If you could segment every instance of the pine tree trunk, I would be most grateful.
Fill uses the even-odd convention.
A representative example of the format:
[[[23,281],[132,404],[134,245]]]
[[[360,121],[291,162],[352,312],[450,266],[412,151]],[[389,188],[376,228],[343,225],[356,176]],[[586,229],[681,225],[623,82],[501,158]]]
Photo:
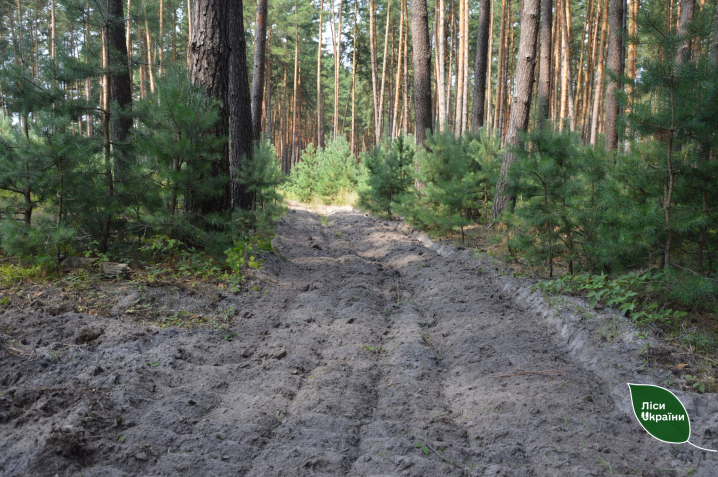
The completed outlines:
[[[287,68],[286,64],[284,68],[283,87],[284,92],[283,103],[280,113],[280,144],[282,163],[282,169],[285,174],[290,172],[287,162],[286,141],[289,117],[288,108],[288,96],[287,73]],[[281,111],[283,111],[284,115],[281,115]]]
[[[462,119],[461,132],[462,136],[465,134],[468,128],[468,124],[469,86],[469,8],[469,4],[468,0],[464,0],[465,6],[464,4],[465,15],[463,26],[464,44],[464,52],[463,50],[464,62],[463,77],[464,87],[462,101]]]
[[[628,103],[626,109],[626,116],[630,115],[632,108],[632,94],[634,89],[636,73],[637,46],[633,41],[628,45],[627,62],[627,76],[628,80],[626,84],[626,92],[628,99]],[[638,33],[638,25],[637,21],[638,9],[638,0],[631,0],[629,5],[628,20],[628,34],[630,38],[636,38]],[[629,141],[626,139],[625,146],[627,150],[630,146]]]
[[[541,0],[541,16],[540,49],[540,64],[538,94],[539,119],[540,125],[549,118],[551,85],[552,47],[553,7],[552,0]]]
[[[39,54],[39,33],[38,29],[39,19],[38,4],[35,2],[34,7],[33,37],[34,38],[33,55],[34,58],[33,63],[33,70],[35,80],[39,82],[39,61],[40,63]],[[77,53],[75,56],[78,57]]]
[[[449,77],[446,83],[445,101],[446,105],[446,110],[444,114],[446,118],[446,127],[450,129],[451,113],[451,106],[452,102],[451,100],[455,75],[455,60],[456,62],[455,53],[456,38],[455,33],[456,33],[455,24],[455,0],[452,0],[450,23],[450,29],[448,35],[451,41],[449,49],[449,59],[447,71]]]
[[[496,97],[494,119],[494,129],[497,130],[499,135],[502,135],[503,129],[500,124],[503,93],[504,87],[503,88],[504,79],[503,75],[505,70],[504,64],[506,60],[506,50],[505,45],[506,29],[507,4],[507,0],[502,0],[502,7],[500,20],[499,53],[497,75]]]
[[[147,65],[142,61],[139,68],[140,92],[140,98],[142,99],[146,98],[147,94],[146,90],[147,88],[146,82],[147,78]],[[141,59],[145,48],[145,38],[143,29],[138,29],[138,52]]]
[[[439,0],[437,8],[438,20],[438,39],[436,60],[438,64],[439,73],[437,83],[438,109],[438,120],[440,131],[444,131],[446,124],[446,44],[446,35],[445,28],[446,24],[445,13],[445,0]]]
[[[238,0],[195,0],[193,4],[192,21],[192,36],[190,48],[190,80],[192,84],[202,87],[208,96],[219,101],[221,106],[219,117],[213,128],[213,134],[217,137],[227,137],[229,132],[229,113],[228,108],[230,53],[229,22],[227,21],[229,13],[229,2]],[[228,180],[222,184],[222,193],[214,197],[203,199],[188,198],[188,210],[202,217],[214,212],[223,212],[231,209],[231,198],[230,181]],[[229,146],[225,143],[218,152],[221,159],[212,163],[211,177],[223,176],[230,178]],[[251,139],[251,130],[247,132],[247,137]]]
[[[146,44],[147,64],[147,68],[150,80],[150,90],[153,95],[155,92],[155,83],[153,70],[152,51],[152,45],[149,27],[148,26],[148,22],[146,8],[145,11],[145,24]],[[228,0],[221,0],[226,1]]]
[[[426,131],[433,131],[432,116],[431,77],[431,49],[428,25],[428,14],[426,0],[412,0],[411,5],[412,38],[413,52],[415,111],[415,134],[417,144],[425,147]]]
[[[89,17],[90,13],[89,4],[89,0],[86,4],[85,17],[85,48],[89,51],[90,46],[89,43],[90,39],[89,26]],[[93,133],[93,117],[91,112],[87,110],[86,115],[86,128],[85,128],[87,137],[92,137]],[[85,100],[89,103],[92,96],[91,80],[88,76],[85,80]],[[89,61],[89,57],[86,57],[85,62]]]
[[[105,170],[105,176],[108,197],[114,196],[114,186],[112,174],[111,142],[110,127],[111,116],[110,113],[110,103],[109,99],[110,93],[109,58],[109,48],[107,39],[108,33],[108,20],[102,27],[101,35],[102,49],[102,66],[103,70],[102,87],[103,133],[103,147]],[[104,253],[108,250],[110,231],[111,233],[112,214],[108,213],[102,220],[99,242],[99,246],[100,252]],[[26,221],[29,225],[29,219],[26,208]]]
[[[56,57],[57,46],[56,45],[56,15],[55,0],[50,0],[51,16],[51,27],[50,50],[51,58],[54,60]],[[23,17],[19,16],[20,26],[19,31],[22,32],[22,18]],[[18,13],[20,10],[20,0],[18,0]],[[20,44],[22,45],[22,40],[20,40]],[[20,38],[22,38],[21,33],[20,34]]]
[[[463,29],[466,13],[464,0],[459,0],[458,39],[457,64],[457,70],[456,74],[457,80],[455,106],[454,129],[455,134],[458,138],[461,134],[463,111],[464,69],[465,69],[464,58],[464,51],[465,37]]]
[[[352,106],[351,129],[351,134],[350,149],[352,154],[355,154],[355,143],[356,139],[355,136],[356,132],[355,115],[355,94],[356,76],[357,54],[357,31],[358,9],[358,0],[355,0],[354,13],[353,45],[352,66],[352,82],[351,86],[352,92]]]
[[[193,35],[192,12],[191,0],[187,0],[187,13],[188,25],[187,48],[187,69],[190,70],[191,64],[191,46]]]
[[[561,60],[560,69],[560,88],[559,125],[558,123],[559,129],[563,129],[566,116],[566,105],[568,80],[567,78],[568,70],[566,58],[567,40],[565,33],[565,20],[563,4],[566,0],[557,0],[556,5],[557,14],[556,19],[558,23],[558,35],[557,40],[560,44],[560,56]]]
[[[562,58],[561,81],[561,94],[560,113],[559,117],[560,123],[560,128],[564,127],[565,118],[568,118],[569,129],[573,131],[575,125],[574,114],[572,84],[571,50],[570,45],[571,34],[570,27],[571,22],[569,4],[569,0],[563,0],[558,3],[560,23],[559,27],[562,49],[561,58]]]
[[[378,99],[377,68],[376,36],[375,13],[375,9],[376,7],[375,0],[370,0],[370,7],[369,15],[370,21],[370,45],[371,67],[372,82],[373,104],[373,129],[375,137],[375,144],[378,145],[380,136]]]
[[[474,99],[472,113],[472,132],[476,132],[482,127],[484,122],[487,79],[487,68],[490,22],[490,0],[482,0],[479,7],[478,30],[476,52],[474,75]]]
[[[560,25],[560,10],[557,9],[556,15],[553,22],[552,39],[552,70],[551,93],[551,116],[553,124],[554,131],[559,123],[560,85],[561,61],[560,48],[561,44]]]
[[[407,133],[409,125],[409,110],[408,91],[409,87],[408,72],[408,32],[409,28],[408,15],[409,15],[408,10],[407,0],[404,0],[406,16],[406,27],[404,31],[404,66],[403,79],[404,83],[403,88],[403,103],[404,107],[403,120],[403,126],[404,134]]]
[[[303,129],[300,125],[304,124],[302,120],[302,93],[303,93],[301,81],[302,76],[301,64],[298,69],[297,88],[297,94],[298,96],[295,108],[294,132],[295,136],[293,140],[293,146],[294,150],[293,157],[293,166],[299,162],[302,149],[302,139]]]
[[[159,35],[157,45],[158,49],[158,53],[159,75],[161,76],[163,72],[163,63],[164,41],[164,0],[160,0],[159,7]]]
[[[274,121],[272,117],[271,86],[272,69],[271,54],[271,47],[272,29],[270,25],[267,43],[267,62],[265,78],[265,97],[266,107],[263,108],[267,123],[266,124],[267,137],[270,143],[274,144]]]
[[[509,26],[507,29],[507,44],[506,48],[507,54],[507,60],[504,64],[505,68],[503,90],[503,99],[502,130],[501,135],[504,139],[505,145],[509,124],[509,120],[511,112],[512,96],[514,81],[513,75],[515,70],[514,65],[514,35],[512,5],[510,1],[508,4],[508,14],[507,23]]]
[[[540,0],[524,0],[520,26],[520,39],[518,53],[518,62],[516,70],[516,88],[515,99],[512,108],[506,142],[507,148],[503,158],[500,173],[500,178],[497,184],[494,205],[492,211],[492,218],[497,219],[514,199],[509,195],[507,179],[510,166],[516,159],[514,148],[520,147],[520,132],[527,130],[533,89],[534,73],[536,61],[537,37],[540,14]]]
[[[322,57],[323,23],[323,0],[321,0],[320,5],[319,17],[318,38],[317,61],[317,148],[322,148],[322,110],[321,91]],[[373,22],[373,10],[370,14]],[[375,102],[376,100],[376,91],[374,87]],[[374,52],[372,49],[372,58],[374,58]],[[372,71],[375,77],[375,70]]]
[[[598,69],[596,83],[594,90],[593,106],[591,126],[590,144],[595,146],[597,138],[599,123],[599,111],[601,96],[601,92],[603,88],[605,45],[608,28],[608,12],[609,0],[604,0],[602,11],[603,15],[601,34],[601,38],[599,44],[599,55],[597,63]]]
[[[610,0],[609,9],[609,30],[607,68],[608,72],[617,75],[621,74],[623,9],[623,0]],[[619,105],[617,100],[616,93],[620,86],[619,79],[609,77],[606,87],[605,98],[605,127],[606,147],[607,151],[616,150],[618,138],[617,121],[619,111]]]
[[[122,0],[108,0],[108,20],[109,66],[111,73],[109,78],[110,84],[110,101],[118,103],[119,109],[112,115],[111,130],[111,137],[116,154],[114,160],[116,170],[119,174],[118,180],[123,180],[122,174],[130,167],[127,146],[128,135],[133,123],[131,114],[132,104],[132,84],[130,79],[126,45],[126,35]]]
[[[399,98],[401,82],[402,64],[402,54],[404,31],[404,25],[406,17],[406,14],[404,10],[405,2],[401,2],[401,6],[399,40],[397,51],[397,58],[396,65],[394,101],[391,134],[392,139],[397,136],[397,131],[400,125],[399,120]]]
[[[587,58],[587,72],[585,76],[581,113],[581,118],[580,129],[585,143],[591,134],[588,128],[590,124],[590,111],[588,108],[591,103],[592,93],[594,86],[594,77],[598,44],[598,34],[601,17],[601,5],[600,0],[594,0],[594,14],[590,24],[589,35],[589,48]]]
[[[486,86],[486,90],[485,120],[488,132],[492,133],[492,73],[493,45],[493,0],[489,0],[490,9],[489,16],[488,50],[487,73],[485,82]]]
[[[564,17],[565,55],[566,68],[567,74],[567,100],[569,124],[570,131],[574,131],[575,127],[575,112],[574,103],[573,80],[572,55],[572,50],[571,39],[573,39],[571,25],[572,27],[572,19],[570,9],[570,0],[564,0]]]
[[[252,136],[255,141],[261,140],[262,124],[262,109],[264,89],[265,84],[264,77],[266,43],[267,17],[267,0],[259,0],[257,3],[255,27],[255,49],[253,71],[252,98]]]
[[[680,0],[680,10],[679,19],[678,34],[681,39],[678,49],[676,60],[676,63],[681,64],[688,60],[690,58],[691,48],[691,42],[689,38],[685,38],[688,34],[688,27],[693,21],[695,6],[695,0]]]
[[[292,145],[291,162],[293,166],[296,162],[297,154],[297,101],[298,81],[299,73],[298,69],[299,65],[298,58],[299,41],[298,34],[298,5],[297,0],[295,0],[295,45],[294,70],[293,93],[293,101],[292,138]],[[336,137],[337,123],[337,119],[336,115],[338,106],[336,99],[339,95],[335,92],[335,116],[334,121],[335,135]],[[336,75],[335,77],[335,85],[336,83]]]
[[[132,84],[133,78],[133,52],[132,39],[130,18],[131,14],[131,0],[127,0],[126,20],[125,24],[126,42],[126,49],[128,64],[130,80]]]
[[[229,0],[228,38],[230,50],[229,67],[229,95],[230,137],[231,209],[238,207],[245,210],[253,209],[256,205],[255,194],[249,191],[246,184],[239,179],[238,175],[253,158],[253,122],[248,75],[247,48],[243,17],[243,0]],[[256,121],[261,122],[261,111]],[[255,74],[259,74],[255,68]],[[261,108],[261,97],[259,103]],[[262,57],[262,66],[264,62]]]
[[[336,139],[339,134],[338,122],[339,118],[339,91],[341,67],[341,40],[342,24],[343,0],[340,0],[338,12],[338,25],[335,32],[334,45],[334,64],[335,68],[334,85],[334,121],[333,119],[334,138]]]
[[[172,50],[173,64],[174,62],[176,65],[177,59],[177,7],[175,6],[173,10],[172,45]],[[129,15],[129,9],[128,12]]]
[[[594,2],[594,0],[589,0],[581,36],[581,47],[579,61],[577,70],[578,74],[576,82],[577,88],[575,99],[574,108],[575,114],[578,115],[581,107],[582,95],[585,89],[583,80],[584,76],[584,55],[586,52],[586,43],[590,43],[590,25],[592,24],[591,19]],[[578,122],[580,128],[580,118],[576,118],[571,130],[575,130],[576,122]]]
[[[389,2],[387,7],[386,24],[386,28],[384,42],[384,51],[382,72],[379,107],[378,113],[377,134],[377,144],[379,143],[381,136],[383,120],[384,98],[386,74],[386,66],[388,54],[389,34],[391,15],[391,2]]]

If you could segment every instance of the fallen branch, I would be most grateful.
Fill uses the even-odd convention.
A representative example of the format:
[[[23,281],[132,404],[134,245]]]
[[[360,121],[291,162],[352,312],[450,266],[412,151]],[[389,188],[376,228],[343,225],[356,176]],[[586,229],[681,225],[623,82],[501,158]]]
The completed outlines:
[[[565,369],[559,369],[557,370],[534,371],[521,371],[516,373],[494,376],[495,378],[499,378],[515,376],[520,375],[528,375],[533,374],[542,375],[561,372],[565,372]]]
[[[7,348],[13,351],[21,354],[25,356],[32,356],[32,354],[29,354],[25,352],[22,350],[12,347],[9,347]]]
[[[461,468],[461,466],[453,461],[447,458],[440,453],[428,444],[426,443],[421,443],[424,445],[435,453],[443,460],[447,463],[456,467]]]

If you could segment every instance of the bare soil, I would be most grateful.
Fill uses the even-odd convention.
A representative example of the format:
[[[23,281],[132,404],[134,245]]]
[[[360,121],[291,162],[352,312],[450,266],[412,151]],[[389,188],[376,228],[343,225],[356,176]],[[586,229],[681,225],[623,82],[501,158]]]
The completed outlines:
[[[81,309],[67,297],[71,291],[46,286],[27,287],[15,293],[0,316],[0,474],[8,476],[134,476],[138,475],[245,476],[558,476],[638,475],[647,476],[717,476],[718,458],[686,445],[662,444],[645,433],[629,411],[626,380],[659,380],[662,371],[649,372],[640,366],[639,343],[629,333],[612,343],[598,339],[590,324],[549,310],[524,281],[502,277],[500,271],[465,251],[451,252],[395,223],[380,220],[346,207],[314,210],[296,206],[279,222],[275,250],[246,292],[237,295],[211,287],[97,285],[80,293],[88,301]],[[693,422],[693,442],[718,449],[718,400],[715,395],[683,395]],[[161,322],[136,317],[142,303],[202,318],[217,329],[160,327]]]

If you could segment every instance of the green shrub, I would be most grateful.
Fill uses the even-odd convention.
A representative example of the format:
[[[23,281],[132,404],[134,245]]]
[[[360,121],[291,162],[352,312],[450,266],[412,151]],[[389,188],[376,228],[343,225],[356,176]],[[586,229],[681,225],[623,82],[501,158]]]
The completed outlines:
[[[576,179],[580,172],[581,159],[578,155],[578,137],[567,132],[554,134],[548,129],[536,130],[526,136],[527,147],[517,150],[517,158],[510,171],[509,180],[514,195],[520,197],[513,212],[518,220],[510,222],[515,227],[514,232],[510,237],[510,247],[521,249],[530,260],[537,262],[546,261],[549,271],[549,276],[553,276],[553,261],[555,256],[565,253],[570,273],[573,269],[576,214],[582,204],[580,184]],[[508,220],[510,213],[506,213],[504,220]]]
[[[482,178],[479,174],[480,165],[468,152],[469,146],[475,139],[469,136],[457,138],[451,132],[437,133],[428,136],[426,142],[427,149],[420,149],[416,154],[418,166],[417,181],[422,185],[411,193],[402,195],[400,206],[396,209],[411,222],[425,228],[434,228],[443,232],[450,232],[459,229],[464,241],[464,227],[469,224],[475,222],[481,208],[480,187]]]
[[[237,180],[247,185],[247,190],[252,198],[251,209],[247,211],[239,209],[235,210],[235,221],[246,229],[252,229],[256,231],[263,231],[269,229],[285,210],[282,197],[277,190],[285,179],[281,171],[274,146],[265,139],[255,145],[253,157],[250,161],[245,161],[242,170],[238,171]]]
[[[362,163],[365,173],[358,188],[359,194],[359,205],[373,212],[386,213],[391,219],[393,203],[402,195],[410,191],[414,184],[414,165],[415,143],[411,137],[399,136],[394,142],[382,144],[364,156]]]
[[[322,149],[317,149],[311,144],[303,151],[300,162],[293,166],[289,179],[288,191],[293,194],[301,201],[308,201],[316,197],[326,203],[330,203],[337,198],[342,190],[351,190],[356,186],[360,173],[359,165],[351,153],[349,142],[342,136],[330,142]]]
[[[58,227],[54,224],[39,219],[32,225],[12,219],[6,219],[0,223],[0,243],[7,254],[17,257],[28,263],[42,266],[47,269],[56,269],[61,256],[62,249],[67,247],[74,238],[75,231],[64,226]]]

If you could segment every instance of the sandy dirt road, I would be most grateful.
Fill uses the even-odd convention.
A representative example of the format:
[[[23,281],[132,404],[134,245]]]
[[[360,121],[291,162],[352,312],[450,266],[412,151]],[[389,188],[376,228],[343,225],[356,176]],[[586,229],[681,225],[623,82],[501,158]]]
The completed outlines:
[[[178,303],[204,302],[239,311],[228,336],[220,332],[142,326],[118,315],[101,318],[75,313],[54,316],[5,311],[1,324],[32,353],[3,356],[0,367],[0,474],[55,476],[314,476],[519,476],[678,475],[717,476],[716,459],[689,447],[661,444],[643,433],[637,422],[618,410],[603,378],[576,362],[537,315],[519,309],[486,271],[469,261],[439,256],[389,223],[346,208],[327,209],[325,217],[310,209],[294,206],[279,224],[275,256],[268,261],[255,291],[211,297],[176,297]]]

